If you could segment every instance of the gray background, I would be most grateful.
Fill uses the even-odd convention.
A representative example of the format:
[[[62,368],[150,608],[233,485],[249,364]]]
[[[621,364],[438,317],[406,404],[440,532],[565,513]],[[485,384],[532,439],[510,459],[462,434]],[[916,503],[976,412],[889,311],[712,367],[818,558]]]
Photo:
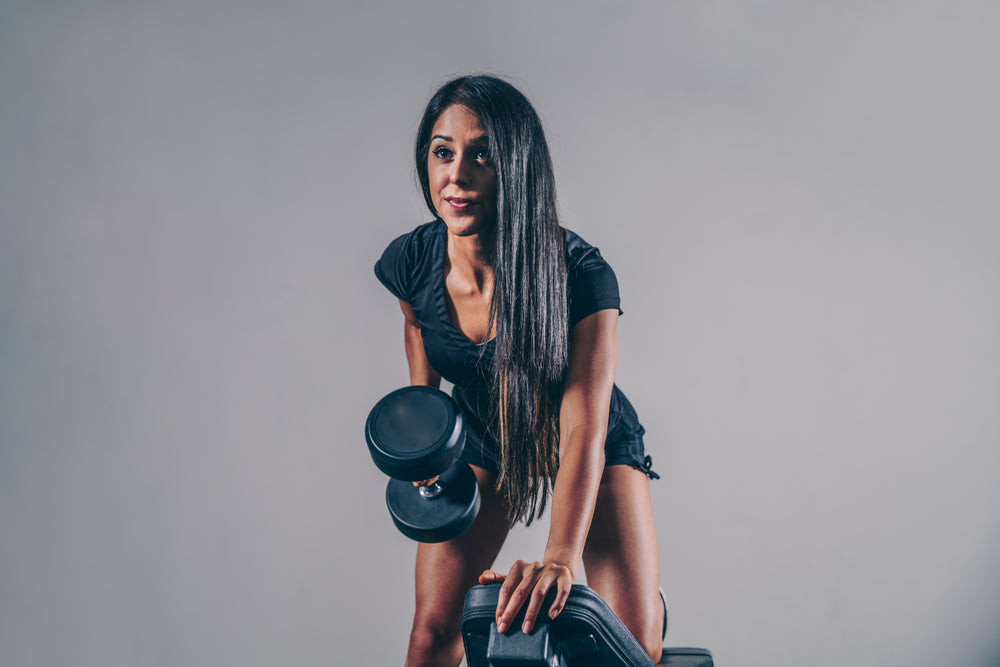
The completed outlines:
[[[532,99],[543,117],[553,151],[564,223],[600,248],[617,271],[623,295],[618,381],[638,408],[661,481],[653,485],[664,583],[673,607],[670,644],[709,646],[721,665],[998,665],[1000,605],[1000,235],[997,200],[1000,108],[996,2],[657,2],[653,3],[423,2],[404,8],[380,2],[3,2],[0,8],[0,663],[6,666],[399,665],[411,616],[413,545],[396,533],[383,507],[384,480],[368,459],[360,426],[374,400],[406,381],[401,315],[370,269],[387,241],[428,218],[414,183],[409,143],[431,90],[454,74],[484,70],[506,75]],[[545,524],[514,531],[497,564],[541,557]]]

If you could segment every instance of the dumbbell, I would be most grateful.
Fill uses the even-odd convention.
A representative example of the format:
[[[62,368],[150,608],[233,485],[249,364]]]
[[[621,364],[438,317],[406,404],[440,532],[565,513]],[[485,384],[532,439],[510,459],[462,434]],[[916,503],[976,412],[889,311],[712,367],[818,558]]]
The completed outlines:
[[[386,490],[386,503],[395,526],[406,536],[420,542],[441,542],[454,538],[470,526],[479,511],[480,495],[476,478],[470,466],[459,459],[465,443],[465,432],[461,412],[453,399],[439,389],[423,386],[411,386],[396,390],[387,395],[374,406],[366,421],[365,436],[371,456],[376,466],[390,477]],[[411,483],[436,477],[432,485],[416,487]]]

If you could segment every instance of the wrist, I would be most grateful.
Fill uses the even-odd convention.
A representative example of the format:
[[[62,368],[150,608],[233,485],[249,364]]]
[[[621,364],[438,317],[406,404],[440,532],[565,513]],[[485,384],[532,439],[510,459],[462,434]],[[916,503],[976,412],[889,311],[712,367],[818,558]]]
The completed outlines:
[[[572,551],[568,550],[547,548],[543,556],[543,563],[559,565],[566,567],[570,572],[575,582],[580,562],[580,557],[575,555]]]

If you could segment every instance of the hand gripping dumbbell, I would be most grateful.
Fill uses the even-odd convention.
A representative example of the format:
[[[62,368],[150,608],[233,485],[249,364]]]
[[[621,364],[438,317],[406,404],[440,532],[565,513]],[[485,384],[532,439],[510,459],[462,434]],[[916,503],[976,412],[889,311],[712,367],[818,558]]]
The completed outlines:
[[[368,416],[365,431],[366,439],[373,461],[380,470],[391,477],[386,488],[386,503],[394,523],[405,536],[421,542],[441,542],[454,538],[471,525],[480,508],[480,496],[476,478],[470,466],[459,459],[465,443],[465,432],[461,413],[453,399],[440,390],[424,386],[410,386],[393,391],[378,402]],[[415,487],[412,482],[430,479],[436,476],[437,480],[432,485]]]

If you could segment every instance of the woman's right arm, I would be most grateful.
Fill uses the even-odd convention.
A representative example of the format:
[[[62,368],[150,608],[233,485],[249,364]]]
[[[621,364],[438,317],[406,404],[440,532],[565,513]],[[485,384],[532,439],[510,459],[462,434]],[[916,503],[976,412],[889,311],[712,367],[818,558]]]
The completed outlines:
[[[398,300],[404,315],[404,342],[410,377],[411,386],[422,385],[436,388],[440,387],[441,376],[431,366],[425,351],[421,335],[419,322],[411,306],[403,300]],[[437,480],[437,476],[431,479],[413,482],[414,486],[424,486],[432,484]]]
[[[429,386],[436,388],[440,387],[441,376],[432,368],[425,351],[420,331],[420,324],[411,306],[403,300],[398,300],[404,316],[404,345],[409,368],[410,384]]]

